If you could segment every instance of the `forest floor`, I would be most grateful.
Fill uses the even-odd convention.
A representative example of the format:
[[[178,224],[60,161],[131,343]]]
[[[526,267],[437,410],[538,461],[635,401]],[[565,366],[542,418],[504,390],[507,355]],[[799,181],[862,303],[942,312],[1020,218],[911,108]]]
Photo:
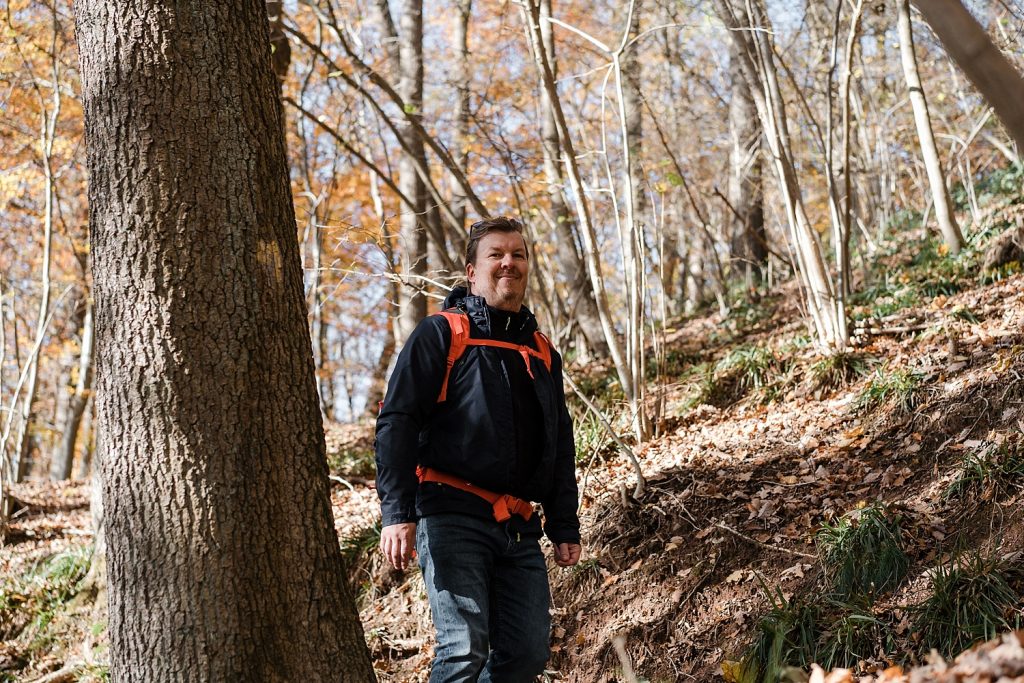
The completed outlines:
[[[575,404],[585,552],[577,568],[550,568],[554,606],[553,653],[546,679],[572,682],[805,680],[812,662],[834,672],[827,678],[816,668],[813,681],[1024,680],[1024,632],[991,642],[946,665],[961,650],[1024,624],[1024,277],[1019,263],[988,273],[979,266],[985,231],[1024,223],[1024,205],[1018,200],[994,202],[977,229],[976,247],[954,258],[911,224],[897,241],[881,244],[871,272],[861,272],[851,310],[857,343],[851,352],[823,360],[810,343],[793,283],[748,302],[736,302],[728,315],[704,311],[667,330],[648,393],[658,435],[634,450],[646,479],[646,491],[635,498],[636,473],[593,416]],[[14,492],[24,506],[0,555],[0,680],[31,680],[78,660],[77,680],[103,679],[105,615],[71,597],[88,567],[90,532],[87,484],[26,484]],[[386,570],[377,551],[379,517],[372,477],[372,424],[328,426],[334,516],[381,681],[427,681],[432,645],[429,616],[420,573]],[[622,396],[606,368],[572,368],[573,377],[624,432]]]

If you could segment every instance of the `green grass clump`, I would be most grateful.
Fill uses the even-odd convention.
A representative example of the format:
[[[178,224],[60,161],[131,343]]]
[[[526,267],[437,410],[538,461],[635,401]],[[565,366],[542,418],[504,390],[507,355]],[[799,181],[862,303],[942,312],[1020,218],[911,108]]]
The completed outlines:
[[[77,594],[79,584],[88,572],[92,556],[92,548],[88,546],[77,546],[38,563],[22,576],[6,578],[0,584],[0,637],[4,640],[19,638],[27,644],[27,651],[40,652],[47,650],[53,643],[56,636],[52,632],[51,626],[64,611],[65,604]]]
[[[863,353],[843,351],[831,354],[815,362],[810,368],[810,374],[811,380],[815,387],[826,390],[834,390],[842,387],[854,380],[867,374],[874,359],[868,355]]]
[[[676,349],[670,349],[665,354],[659,366],[653,363],[647,365],[647,379],[652,382],[659,374],[668,377],[676,377],[685,376],[693,366],[700,363],[700,354]]]
[[[990,172],[974,183],[974,193],[979,206],[986,206],[994,200],[1005,197],[1018,200],[1024,192],[1022,181],[1024,177],[1024,166],[1012,163],[1007,166]],[[958,210],[963,211],[969,207],[969,196],[966,188],[961,181],[955,185],[950,193],[951,199]]]
[[[805,667],[816,659],[818,632],[819,608],[811,604],[787,600],[776,587],[774,593],[768,594],[772,609],[758,622],[755,640],[740,659],[739,680],[743,683],[777,683],[787,668],[792,666]]]
[[[817,662],[827,670],[839,667],[852,668],[860,661],[870,659],[877,655],[888,655],[895,647],[895,636],[890,626],[876,617],[872,612],[870,604],[862,598],[849,603],[836,603],[838,611],[822,634],[822,642],[817,653]]]
[[[743,345],[734,349],[714,365],[702,364],[695,369],[698,378],[696,394],[688,401],[687,407],[691,408],[703,404],[725,407],[739,400],[752,391],[761,391],[765,400],[771,400],[789,368],[789,361],[768,348],[751,345]]]
[[[900,368],[893,370],[886,368],[877,369],[868,385],[864,388],[855,401],[855,407],[861,412],[890,401],[899,414],[908,414],[917,404],[917,390],[922,382],[919,374],[907,368]]]
[[[974,311],[970,307],[963,305],[958,305],[951,310],[949,314],[953,319],[973,324],[980,322],[980,319]]]
[[[956,477],[944,491],[943,496],[945,500],[958,499],[989,500],[1008,493],[1013,489],[1024,485],[1024,450],[1017,444],[1005,443],[999,446],[994,446],[979,452],[972,452],[965,454],[959,466],[959,471]]]
[[[781,371],[783,364],[770,349],[758,346],[743,345],[733,350],[719,362],[716,368],[716,373],[733,377],[739,394],[745,394],[754,389],[761,389],[771,382]]]
[[[342,476],[373,477],[375,473],[375,456],[372,450],[346,449],[336,453],[329,453],[327,457],[329,470],[333,474]]]
[[[378,572],[384,556],[377,551],[381,535],[381,525],[379,521],[359,530],[352,535],[341,539],[341,551],[350,584],[357,598],[361,602],[370,594],[372,586],[371,577]]]
[[[991,639],[1001,632],[1021,627],[1023,602],[1018,587],[1024,579],[1024,571],[1018,562],[1013,562],[995,555],[970,552],[936,568],[931,580],[931,595],[914,609],[915,630],[920,633],[922,646],[926,652],[933,647],[946,657],[957,654],[979,641]]]
[[[587,462],[594,454],[599,454],[607,449],[610,441],[606,429],[597,416],[588,410],[574,419],[574,425],[573,429],[575,440],[577,462]]]
[[[995,283],[1024,272],[1024,264],[1019,261],[1012,261],[993,268],[987,269],[981,275],[980,282],[983,286]]]
[[[905,551],[901,516],[876,502],[847,514],[833,524],[824,524],[817,534],[816,541],[826,577],[835,596],[841,600],[848,601],[855,596],[872,597],[893,589],[904,579],[909,567],[909,559]]]

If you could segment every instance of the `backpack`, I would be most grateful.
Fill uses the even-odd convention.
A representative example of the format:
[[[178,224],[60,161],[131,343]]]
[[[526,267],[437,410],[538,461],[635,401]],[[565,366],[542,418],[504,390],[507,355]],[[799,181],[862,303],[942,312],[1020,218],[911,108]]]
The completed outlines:
[[[530,356],[540,358],[550,373],[552,362],[552,344],[540,331],[534,331],[534,339],[539,351],[529,346],[488,339],[479,339],[470,337],[470,325],[468,315],[460,311],[443,311],[436,314],[445,317],[451,329],[451,343],[447,357],[445,377],[437,402],[440,403],[446,400],[450,374],[455,363],[463,354],[468,346],[489,346],[509,349],[518,351],[523,359],[530,378],[535,380],[530,363]]]

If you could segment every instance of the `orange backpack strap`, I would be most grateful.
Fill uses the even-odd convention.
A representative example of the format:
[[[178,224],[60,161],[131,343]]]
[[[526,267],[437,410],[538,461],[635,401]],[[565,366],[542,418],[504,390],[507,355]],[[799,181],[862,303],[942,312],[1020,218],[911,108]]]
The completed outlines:
[[[451,332],[451,341],[446,362],[446,369],[443,384],[437,402],[442,402],[446,400],[449,379],[454,364],[463,354],[470,336],[468,316],[461,312],[449,311],[443,311],[436,314],[444,317],[448,322]]]
[[[543,361],[549,373],[552,366],[552,354],[553,346],[548,338],[538,330],[534,332],[534,338],[539,353],[538,357]]]
[[[447,397],[447,390],[452,369],[455,363],[463,354],[467,346],[490,346],[518,351],[524,360],[527,372],[532,379],[534,378],[529,358],[533,356],[540,359],[550,373],[552,362],[552,345],[548,338],[539,331],[534,332],[535,350],[529,346],[488,339],[473,339],[470,335],[469,319],[465,313],[454,311],[442,311],[436,314],[444,317],[448,321],[451,332],[451,341],[447,358],[445,376],[437,402],[444,402]]]

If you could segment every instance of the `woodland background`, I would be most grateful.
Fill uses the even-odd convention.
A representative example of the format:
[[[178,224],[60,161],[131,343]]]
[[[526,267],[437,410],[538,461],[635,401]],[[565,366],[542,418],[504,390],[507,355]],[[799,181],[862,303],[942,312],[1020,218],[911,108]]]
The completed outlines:
[[[634,529],[645,528],[643,506],[656,505],[648,488],[679,466],[682,448],[672,440],[694,424],[742,429],[744,416],[727,410],[785,413],[787,406],[828,418],[843,391],[862,413],[873,400],[906,429],[889,433],[879,427],[877,448],[920,441],[918,390],[977,368],[980,358],[963,349],[983,343],[997,366],[992,382],[1019,383],[1020,262],[1023,255],[1020,72],[1024,69],[1024,4],[1000,0],[964,3],[986,37],[970,62],[1007,86],[983,94],[967,76],[954,44],[973,45],[960,2],[268,2],[272,65],[278,80],[317,392],[328,430],[332,471],[360,520],[370,499],[355,487],[373,481],[365,462],[367,419],[382,396],[388,368],[416,322],[460,279],[467,224],[487,215],[523,216],[533,246],[530,305],[568,361],[581,465],[589,473],[595,461],[609,469],[587,506],[614,499],[624,514],[642,518],[618,521]],[[94,326],[83,106],[73,9],[68,3],[6,0],[0,49],[0,428],[2,428],[4,519],[31,518],[34,497],[65,491],[80,504],[84,488],[73,484],[46,489],[43,480],[88,482],[96,462],[93,398]],[[1011,482],[987,495],[993,505],[1019,500],[1018,398],[1002,394],[996,431],[960,434]],[[572,668],[624,676],[624,660],[605,638],[593,652],[579,642]],[[856,442],[866,432],[846,423],[787,436],[803,455],[830,440]],[[370,645],[377,665],[429,649],[425,640]],[[1020,592],[978,636],[992,637],[1000,626],[1020,625]],[[693,672],[719,671],[730,659],[710,640]],[[817,530],[851,512],[836,502],[799,525]],[[747,502],[755,523],[786,525],[757,495]],[[771,546],[783,541],[719,521],[728,536]],[[586,566],[603,589],[624,567],[598,560]],[[719,565],[683,594],[731,585]],[[971,547],[986,548],[992,557],[1017,550],[997,533]],[[913,359],[943,347],[942,377]],[[869,654],[830,660],[835,666],[893,658]],[[36,667],[36,656],[16,646],[18,666]],[[12,570],[50,557],[41,551],[12,562]],[[908,479],[899,469],[885,475],[893,493]],[[704,449],[732,453],[722,433]],[[973,641],[952,636],[947,656]],[[563,639],[584,631],[582,625],[560,627]],[[820,651],[800,651],[805,662],[823,661]],[[348,545],[350,565],[368,559]],[[659,552],[682,537],[670,529]]]

